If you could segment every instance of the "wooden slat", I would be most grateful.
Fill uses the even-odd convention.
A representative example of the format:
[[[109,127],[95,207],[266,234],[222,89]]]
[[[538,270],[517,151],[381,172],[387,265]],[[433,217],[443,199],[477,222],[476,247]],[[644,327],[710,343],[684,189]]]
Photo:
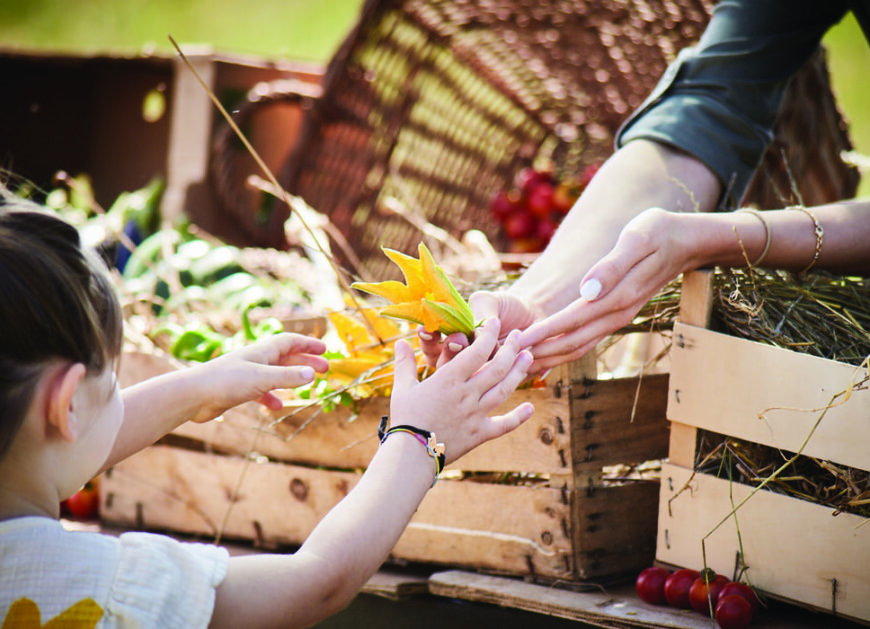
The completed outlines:
[[[221,529],[224,537],[253,540],[263,545],[300,544],[324,515],[351,489],[360,476],[356,473],[321,470],[277,463],[247,462],[239,457],[217,455],[164,446],[153,446],[114,466],[101,481],[101,516],[106,522],[214,536]],[[426,497],[393,552],[399,559],[531,574],[560,579],[572,577],[572,544],[565,523],[570,519],[570,501],[558,488],[517,486],[445,480],[439,481]],[[224,528],[223,523],[229,506],[233,505]],[[232,502],[238,485],[238,498]]]
[[[599,627],[611,628],[644,627],[670,629],[711,629],[710,620],[692,612],[686,612],[666,607],[657,607],[643,603],[631,596],[632,587],[626,592],[601,591],[577,592],[542,586],[514,579],[457,571],[434,573],[429,579],[429,589],[435,595],[491,604],[564,618]]]
[[[681,292],[679,319],[681,322],[700,327],[708,327],[711,319],[713,306],[713,272],[708,270],[701,270],[688,272],[683,274]]]
[[[642,377],[639,384],[638,378],[622,378],[610,380],[588,380],[571,386],[571,414],[574,418],[571,425],[574,471],[581,476],[586,470],[599,470],[604,466],[622,463],[635,463],[667,457],[668,449],[668,423],[666,417],[668,374],[655,374]]]
[[[373,575],[361,589],[361,593],[379,596],[393,600],[403,600],[416,595],[428,594],[428,580],[426,576],[420,575],[413,575],[402,572],[398,572],[387,567],[384,567]]]
[[[681,423],[794,452],[798,450],[835,394],[846,391],[866,374],[861,369],[837,362],[741,339],[678,323],[674,329],[674,344],[672,350],[671,391],[667,410],[668,418]],[[802,453],[853,467],[870,471],[870,450],[861,436],[870,432],[870,391],[855,390],[847,402],[829,409]]]
[[[222,537],[251,540],[267,545],[297,544],[304,540],[324,514],[354,486],[360,474],[348,472],[324,472],[304,467],[246,461],[242,458],[216,455],[165,446],[154,446],[141,451],[110,469],[101,480],[101,518],[106,521],[139,527],[164,529],[213,537],[220,532]]]
[[[760,589],[797,602],[865,621],[870,621],[870,527],[867,519],[849,514],[833,515],[833,510],[810,502],[763,490],[753,495],[736,514],[749,578]],[[703,566],[701,541],[731,509],[732,499],[736,505],[752,491],[750,487],[697,473],[690,481],[691,471],[665,463],[663,469],[659,515],[657,560],[671,565],[698,568]],[[728,576],[732,576],[739,547],[734,519],[730,517],[722,526],[708,537],[705,544],[708,566]],[[832,594],[836,578],[836,597]],[[688,484],[689,489],[679,493]]]
[[[679,321],[683,323],[708,329],[712,317],[713,305],[713,272],[708,270],[700,270],[683,273],[681,292]],[[669,457],[672,462],[689,467],[693,467],[696,455],[697,437],[697,427],[681,424],[672,424],[669,448]]]
[[[191,71],[179,59],[174,62],[174,83],[172,90],[170,144],[167,157],[167,184],[160,212],[169,223],[176,224],[184,214],[186,198],[190,188],[206,180],[209,158],[213,111],[208,95]],[[197,51],[187,51],[186,56],[207,85],[213,87],[216,70],[215,58],[208,48]]]
[[[658,509],[659,485],[657,481],[638,481],[620,485],[581,488],[576,492],[574,502],[574,523],[573,534],[578,578],[585,580],[614,575],[632,575],[651,565],[655,557],[656,543],[656,514]]]
[[[668,458],[671,463],[692,469],[695,464],[695,454],[697,446],[697,428],[693,426],[689,426],[673,421],[670,424],[670,433]]]

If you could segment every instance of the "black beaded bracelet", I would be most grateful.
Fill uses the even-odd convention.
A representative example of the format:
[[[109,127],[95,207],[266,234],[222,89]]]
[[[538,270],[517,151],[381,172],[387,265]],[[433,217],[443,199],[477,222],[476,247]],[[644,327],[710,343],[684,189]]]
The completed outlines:
[[[433,487],[441,472],[444,468],[446,460],[445,447],[443,443],[438,442],[434,432],[429,431],[408,425],[402,425],[386,428],[388,421],[388,416],[384,415],[380,421],[378,429],[378,435],[381,445],[392,434],[399,432],[406,432],[414,435],[426,449],[428,454],[434,459],[436,467],[435,480],[433,480]]]

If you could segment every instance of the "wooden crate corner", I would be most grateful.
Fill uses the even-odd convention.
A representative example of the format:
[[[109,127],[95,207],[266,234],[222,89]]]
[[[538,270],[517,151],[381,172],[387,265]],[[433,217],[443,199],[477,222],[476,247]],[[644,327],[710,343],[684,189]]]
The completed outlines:
[[[689,315],[675,326],[667,416],[672,423],[668,462],[663,467],[659,508],[656,559],[663,564],[700,569],[704,564],[731,578],[740,564],[747,567],[746,574],[753,585],[770,596],[863,622],[870,622],[870,529],[867,518],[843,512],[806,500],[694,471],[699,431],[707,431],[782,450],[784,463],[794,452],[861,470],[870,470],[870,454],[861,438],[870,421],[870,390],[854,386],[866,376],[866,370],[849,365],[718,333],[705,328],[710,311],[696,305],[707,300],[703,276],[695,276],[694,290],[684,290],[683,299],[696,301],[686,312],[701,313],[700,318]]]

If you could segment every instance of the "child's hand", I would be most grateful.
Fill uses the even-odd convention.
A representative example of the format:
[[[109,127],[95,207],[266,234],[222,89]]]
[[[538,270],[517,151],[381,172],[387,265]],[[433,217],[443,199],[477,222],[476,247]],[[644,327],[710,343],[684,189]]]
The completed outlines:
[[[447,463],[455,460],[478,445],[513,430],[531,416],[534,409],[530,403],[521,404],[502,416],[488,417],[489,413],[503,403],[526,376],[533,357],[528,351],[520,351],[517,332],[512,332],[493,356],[498,344],[500,325],[498,319],[489,319],[478,329],[475,341],[426,380],[418,382],[412,349],[405,341],[396,342],[394,386],[391,401],[391,425],[406,424],[435,432],[437,440],[445,444]]]
[[[499,340],[503,341],[510,331],[514,329],[524,330],[543,315],[535,311],[531,303],[527,303],[522,297],[506,292],[477,291],[469,297],[469,304],[474,314],[474,320],[484,320],[497,317],[501,324],[501,332]],[[421,325],[418,331],[421,349],[428,365],[436,370],[466,348],[469,343],[467,337],[462,333],[456,333],[445,337],[437,332],[429,334]]]
[[[271,390],[301,386],[312,381],[316,372],[328,371],[328,361],[320,355],[326,350],[325,344],[319,339],[291,333],[284,333],[262,339],[253,344],[234,351],[192,368],[208,389],[208,405],[193,421],[206,421],[241,403],[256,400],[272,410],[280,410],[282,402]]]

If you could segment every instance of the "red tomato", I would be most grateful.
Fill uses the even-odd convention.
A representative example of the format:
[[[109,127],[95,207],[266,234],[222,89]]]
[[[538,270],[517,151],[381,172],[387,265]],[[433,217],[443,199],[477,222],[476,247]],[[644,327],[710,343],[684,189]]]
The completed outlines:
[[[541,182],[529,192],[525,203],[532,214],[540,219],[545,219],[550,217],[554,209],[553,201],[554,193],[554,186],[547,182]]]
[[[717,603],[722,589],[730,580],[723,575],[717,575],[711,571],[708,573],[705,569],[701,574],[692,584],[689,590],[689,599],[691,607],[697,612],[704,615],[710,615],[712,610],[716,609]],[[708,592],[710,600],[708,602]]]
[[[752,608],[750,603],[746,599],[739,595],[732,594],[720,598],[716,608],[715,617],[717,622],[722,629],[743,629],[749,625],[752,619]]]
[[[636,591],[640,599],[645,602],[656,605],[662,605],[667,602],[664,592],[664,584],[671,572],[661,567],[656,566],[652,566],[641,571],[636,580]]]
[[[507,248],[509,253],[521,254],[534,253],[542,251],[544,247],[544,243],[536,237],[532,237],[528,238],[520,238],[513,240],[509,243]]]
[[[84,487],[64,501],[65,510],[73,517],[79,519],[94,519],[98,517],[99,498],[99,494],[96,482],[92,481],[87,483]]]
[[[522,169],[518,174],[516,180],[516,185],[523,197],[528,197],[531,192],[541,183],[553,184],[553,175],[551,171],[547,170],[536,170],[530,167]]]
[[[508,215],[517,210],[520,206],[520,198],[518,193],[512,192],[501,191],[490,201],[490,211],[493,217],[502,222]]]
[[[734,582],[729,582],[719,592],[720,599],[731,595],[738,595],[743,597],[751,604],[753,618],[757,614],[760,607],[760,602],[754,590],[748,585],[744,583]]]
[[[529,238],[535,235],[537,227],[537,221],[534,216],[525,211],[514,211],[505,218],[503,226],[506,235],[511,239],[518,239]]]
[[[691,569],[679,569],[670,575],[667,579],[664,585],[664,592],[666,600],[671,606],[682,609],[691,609],[691,605],[689,599],[689,590],[692,584],[699,576],[699,572]]]

